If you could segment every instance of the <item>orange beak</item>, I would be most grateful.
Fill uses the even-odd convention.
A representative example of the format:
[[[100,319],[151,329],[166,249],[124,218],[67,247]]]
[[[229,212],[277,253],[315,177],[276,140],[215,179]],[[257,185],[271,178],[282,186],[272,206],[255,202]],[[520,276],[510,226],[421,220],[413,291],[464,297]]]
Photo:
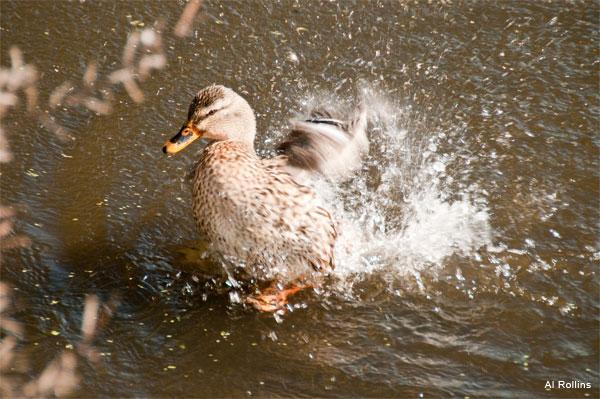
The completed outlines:
[[[181,150],[187,146],[202,135],[196,128],[190,125],[184,125],[181,129],[176,135],[166,142],[162,149],[164,153],[175,153]]]

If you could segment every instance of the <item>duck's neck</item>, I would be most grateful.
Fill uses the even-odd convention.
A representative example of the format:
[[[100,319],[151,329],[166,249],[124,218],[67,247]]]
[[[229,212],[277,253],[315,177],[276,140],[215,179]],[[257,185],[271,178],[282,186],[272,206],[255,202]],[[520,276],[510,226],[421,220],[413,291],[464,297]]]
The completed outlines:
[[[211,145],[216,144],[214,145],[218,145],[218,143],[225,143],[225,145],[227,145],[226,143],[231,143],[235,144],[237,148],[241,147],[247,150],[251,153],[256,154],[255,148],[254,147],[253,142],[246,142],[238,140],[228,139],[230,140],[214,140],[209,144]]]
[[[254,112],[248,103],[242,98],[243,103],[241,108],[245,108],[245,112],[241,112],[240,115],[241,119],[238,130],[239,134],[237,140],[246,146],[250,150],[255,153],[254,144],[254,140],[256,136],[256,120]]]
[[[249,149],[250,151],[255,152],[254,144],[254,140],[256,135],[256,124],[253,113],[249,115],[252,117],[247,119],[244,124],[240,125],[241,127],[237,129],[237,135],[230,136],[232,140],[243,145]]]
[[[254,152],[254,141],[256,134],[256,121],[254,113],[252,109],[246,101],[242,98],[238,96],[236,105],[232,107],[231,116],[223,128],[224,130],[220,136],[229,140],[237,142],[242,144],[250,150]]]
[[[251,152],[255,153],[254,142],[254,138],[253,136],[250,140],[242,141],[236,141],[239,143],[243,145],[248,148]]]

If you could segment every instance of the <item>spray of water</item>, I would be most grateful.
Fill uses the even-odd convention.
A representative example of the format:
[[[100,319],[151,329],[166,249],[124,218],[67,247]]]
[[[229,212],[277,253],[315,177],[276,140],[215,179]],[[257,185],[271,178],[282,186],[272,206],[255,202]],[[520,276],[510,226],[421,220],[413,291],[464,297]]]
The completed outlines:
[[[460,179],[464,181],[470,171],[467,162],[453,154],[444,153],[442,148],[448,148],[446,141],[457,132],[442,132],[427,128],[414,116],[410,108],[399,104],[381,94],[374,87],[364,87],[362,91],[362,100],[369,110],[369,129],[371,152],[362,170],[340,185],[322,181],[315,182],[318,191],[332,209],[339,225],[340,234],[336,246],[337,266],[333,276],[340,292],[346,292],[354,283],[375,275],[387,281],[411,278],[422,288],[420,276],[424,273],[435,274],[444,268],[444,259],[454,254],[468,257],[475,256],[478,249],[491,243],[492,234],[484,201],[473,184],[457,184],[450,170],[460,170]]]

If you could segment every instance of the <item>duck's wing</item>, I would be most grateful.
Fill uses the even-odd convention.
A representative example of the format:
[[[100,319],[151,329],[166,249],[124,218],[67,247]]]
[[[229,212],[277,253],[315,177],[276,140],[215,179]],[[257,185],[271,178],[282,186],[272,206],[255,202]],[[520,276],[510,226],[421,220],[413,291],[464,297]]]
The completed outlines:
[[[359,166],[363,157],[368,154],[369,144],[366,132],[367,120],[367,108],[361,107],[360,112],[353,118],[346,120],[337,117],[327,110],[314,110],[308,119],[294,121],[290,132],[277,148],[278,153],[287,157],[288,166],[297,169],[307,171],[317,171],[329,177],[334,178],[342,177]]]

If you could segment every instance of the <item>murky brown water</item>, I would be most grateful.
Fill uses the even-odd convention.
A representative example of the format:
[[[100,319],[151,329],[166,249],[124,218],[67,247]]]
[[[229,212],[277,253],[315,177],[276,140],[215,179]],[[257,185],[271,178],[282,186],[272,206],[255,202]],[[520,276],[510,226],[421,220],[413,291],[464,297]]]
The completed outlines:
[[[84,299],[91,293],[115,308],[94,334],[95,362],[77,352],[78,397],[599,397],[599,144],[599,10],[597,2],[329,2],[205,2],[205,19],[182,39],[172,33],[185,5],[179,2],[1,2],[1,66],[10,68],[9,47],[18,45],[26,63],[37,66],[39,102],[44,110],[54,89],[68,79],[77,91],[83,88],[86,65],[96,59],[99,73],[89,95],[113,92],[113,112],[101,116],[80,105],[64,105],[48,112],[77,139],[63,142],[25,107],[25,96],[1,119],[15,160],[2,164],[1,205],[23,205],[14,230],[33,239],[31,248],[3,251],[1,277],[12,288],[13,307],[2,315],[23,325],[15,351],[21,363],[3,371],[3,390],[36,379],[51,360],[78,346]],[[179,129],[193,93],[211,83],[225,84],[243,94],[258,113],[258,150],[266,154],[294,117],[317,102],[365,102],[370,108],[371,153],[362,170],[338,188],[324,187],[320,190],[335,209],[343,231],[337,250],[339,265],[326,294],[302,294],[293,301],[298,307],[279,320],[234,302],[237,291],[218,278],[219,265],[206,259],[191,214],[188,172],[195,150],[165,157],[160,146]],[[134,30],[150,28],[162,19],[162,47],[168,64],[139,83],[145,101],[135,103],[121,85],[108,82],[111,73],[121,68],[127,36]],[[560,381],[577,381],[578,389],[557,389]],[[555,389],[546,389],[546,381],[555,381]]]

